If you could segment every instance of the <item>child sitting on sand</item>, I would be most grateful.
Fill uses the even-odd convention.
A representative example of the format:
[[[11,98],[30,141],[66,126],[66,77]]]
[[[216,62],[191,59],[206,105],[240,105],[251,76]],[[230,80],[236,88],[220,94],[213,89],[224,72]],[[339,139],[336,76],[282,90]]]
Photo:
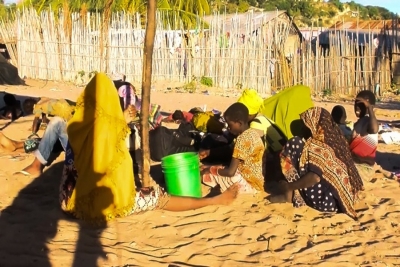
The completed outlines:
[[[375,95],[370,91],[365,90],[360,92],[357,96],[355,101],[354,108],[357,117],[359,118],[355,124],[353,129],[352,140],[350,144],[350,148],[352,152],[354,157],[358,163],[363,163],[371,165],[375,165],[375,159],[378,142],[378,137],[379,125],[374,113],[374,107],[376,100]]]
[[[265,148],[263,143],[257,131],[249,127],[248,119],[249,115],[249,110],[243,103],[234,103],[224,112],[224,118],[228,125],[228,129],[232,134],[237,136],[231,161],[228,167],[215,166],[207,167],[202,170],[202,179],[203,183],[211,187],[215,187],[219,185],[222,192],[226,191],[233,184],[238,183],[240,187],[239,193],[255,193],[264,189],[264,182],[262,162]]]
[[[376,100],[374,93],[370,91],[364,90],[357,95],[354,105],[355,114],[359,118],[355,124],[352,135],[352,139],[350,143],[350,149],[357,168],[362,178],[368,181],[372,179],[376,171],[384,172],[382,173],[387,176],[386,172],[382,170],[380,166],[376,164],[376,154],[378,143],[378,137],[379,125],[373,110]]]
[[[344,107],[340,105],[336,105],[332,110],[331,114],[334,121],[339,127],[348,141],[351,141],[352,137],[352,130],[349,126],[349,124],[350,123],[346,122],[347,116],[346,111]]]

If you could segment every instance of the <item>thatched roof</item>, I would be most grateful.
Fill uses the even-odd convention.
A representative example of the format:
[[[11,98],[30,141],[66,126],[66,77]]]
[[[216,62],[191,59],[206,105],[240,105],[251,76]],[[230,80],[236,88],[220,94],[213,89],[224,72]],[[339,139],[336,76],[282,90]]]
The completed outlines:
[[[298,28],[290,17],[286,11],[278,11],[260,12],[256,12],[250,11],[246,13],[244,13],[215,15],[205,16],[204,21],[210,24],[223,22],[225,30],[225,32],[229,32],[236,31],[245,34],[251,33],[253,31],[259,28],[263,25],[275,19],[285,19],[291,23],[297,34],[301,34]],[[239,28],[236,26],[239,25]]]

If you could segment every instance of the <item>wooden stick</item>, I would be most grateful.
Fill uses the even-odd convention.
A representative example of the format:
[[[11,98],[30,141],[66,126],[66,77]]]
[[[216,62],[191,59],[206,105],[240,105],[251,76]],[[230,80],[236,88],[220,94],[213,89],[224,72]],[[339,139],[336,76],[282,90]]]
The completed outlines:
[[[147,19],[145,35],[144,55],[143,64],[142,89],[141,118],[141,136],[142,158],[142,186],[146,187],[150,186],[151,182],[150,171],[150,162],[149,139],[149,122],[150,96],[151,88],[152,66],[152,59],[154,46],[154,42],[156,29],[156,0],[148,0],[147,9]]]

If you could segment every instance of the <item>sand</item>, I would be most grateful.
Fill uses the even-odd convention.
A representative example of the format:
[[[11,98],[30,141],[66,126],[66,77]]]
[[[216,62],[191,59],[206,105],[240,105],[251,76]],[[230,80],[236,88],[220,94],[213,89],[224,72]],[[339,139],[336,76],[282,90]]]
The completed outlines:
[[[38,179],[11,175],[32,162],[33,155],[13,155],[0,153],[0,171],[0,266],[216,266],[400,266],[400,234],[399,230],[400,214],[399,184],[378,174],[374,180],[365,183],[366,189],[358,206],[359,222],[355,221],[342,214],[324,214],[309,208],[294,209],[290,204],[265,204],[261,197],[240,196],[231,206],[215,206],[192,211],[178,213],[155,211],[111,221],[106,229],[94,229],[60,212],[58,201],[58,191],[63,158],[63,154]],[[214,95],[153,92],[152,102],[160,104],[163,111],[170,112],[178,108],[185,110],[195,106],[204,106],[223,110],[237,98]],[[28,87],[0,87],[0,91],[7,91],[21,95],[59,97],[75,99],[82,89],[71,85],[28,80]],[[378,162],[387,170],[400,169],[399,146],[379,144]],[[28,137],[32,116],[18,120],[3,131],[5,135],[18,140]],[[400,111],[388,109],[385,105],[375,111],[379,118],[388,120],[399,119]],[[355,120],[351,105],[344,103],[350,119]],[[330,110],[335,103],[317,102],[317,104]],[[163,89],[166,84],[157,84],[157,91]]]

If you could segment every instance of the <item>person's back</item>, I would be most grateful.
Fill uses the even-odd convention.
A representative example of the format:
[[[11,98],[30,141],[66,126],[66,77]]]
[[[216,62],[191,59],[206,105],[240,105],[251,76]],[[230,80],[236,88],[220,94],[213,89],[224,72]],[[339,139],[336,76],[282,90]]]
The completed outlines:
[[[39,117],[43,114],[50,116],[55,116],[60,117],[66,120],[67,122],[72,116],[74,111],[75,105],[75,103],[71,101],[68,101],[64,99],[54,99],[45,97],[41,97],[41,99],[35,104],[33,109],[33,113],[35,117]]]
[[[255,129],[249,128],[238,136],[236,140],[234,148],[232,157],[240,160],[238,168],[244,179],[256,189],[259,191],[263,190],[264,183],[263,170],[263,165],[264,145],[257,132]]]
[[[255,129],[258,133],[262,140],[264,144],[266,149],[271,153],[280,152],[287,141],[286,137],[283,133],[277,126],[274,122],[263,115],[257,115],[257,117],[250,122],[250,128]]]
[[[71,119],[74,113],[76,103],[65,99],[54,99],[46,97],[41,97],[39,101],[35,102],[37,103],[33,105],[33,111],[34,119],[32,125],[32,135],[36,135],[39,129],[39,127],[43,129],[47,128],[47,124],[50,122],[47,116],[52,117],[58,117],[67,122]],[[31,103],[30,100],[30,102],[23,104],[28,107]]]
[[[189,152],[195,152],[195,141],[193,137],[191,131],[194,129],[191,123],[181,123],[178,129],[171,129],[161,126],[149,132],[150,156],[153,161],[161,161],[162,158],[166,156],[178,153]]]
[[[346,140],[351,141],[352,135],[352,130],[348,125],[346,121],[347,117],[347,115],[344,107],[340,105],[336,105],[332,110],[331,115],[334,121],[339,127],[346,138]]]
[[[223,133],[224,125],[224,124],[220,122],[219,117],[220,116],[216,115],[211,111],[207,112],[202,112],[194,114],[193,117],[192,122],[195,128],[199,131],[204,133],[208,133],[221,134]]]

